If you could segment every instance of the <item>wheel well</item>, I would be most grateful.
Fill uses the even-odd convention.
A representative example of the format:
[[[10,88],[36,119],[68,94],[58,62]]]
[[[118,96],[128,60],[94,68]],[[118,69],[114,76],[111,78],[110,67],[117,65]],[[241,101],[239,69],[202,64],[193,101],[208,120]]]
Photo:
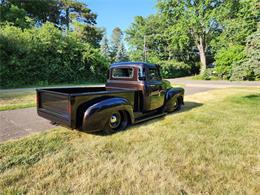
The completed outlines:
[[[76,122],[76,126],[77,128],[81,128],[83,121],[84,114],[87,109],[94,104],[106,99],[110,98],[108,97],[103,97],[101,98],[97,98],[85,103],[82,103],[82,104],[78,106],[76,117],[77,121]]]
[[[87,109],[94,104],[106,99],[110,98],[112,97],[101,97],[103,98],[98,98],[90,101],[86,103],[81,104],[78,108],[77,110],[77,114],[76,118],[77,118],[76,126],[77,128],[81,128],[83,121],[84,114]],[[123,114],[123,112],[125,112],[127,117],[128,124],[129,124],[133,123],[131,121],[130,113],[126,110],[117,110],[121,113],[119,114]]]

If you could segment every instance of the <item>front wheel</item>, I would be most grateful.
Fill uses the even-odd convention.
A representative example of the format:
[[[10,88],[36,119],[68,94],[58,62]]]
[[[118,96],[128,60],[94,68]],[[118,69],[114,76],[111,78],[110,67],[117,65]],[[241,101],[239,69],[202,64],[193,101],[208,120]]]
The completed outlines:
[[[123,130],[127,127],[128,123],[128,117],[126,112],[122,111],[118,111],[114,112],[110,115],[106,126],[105,133],[110,134],[117,132],[121,130]]]
[[[182,105],[182,101],[181,97],[177,98],[176,98],[172,100],[171,101],[166,108],[166,112],[168,112],[168,113],[180,110]]]

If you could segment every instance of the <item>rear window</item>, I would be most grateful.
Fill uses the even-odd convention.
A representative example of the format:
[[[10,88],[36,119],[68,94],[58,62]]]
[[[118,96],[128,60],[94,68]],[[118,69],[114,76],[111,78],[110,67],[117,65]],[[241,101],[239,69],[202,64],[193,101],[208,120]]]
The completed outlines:
[[[131,68],[113,68],[112,71],[112,78],[133,78],[133,69]]]

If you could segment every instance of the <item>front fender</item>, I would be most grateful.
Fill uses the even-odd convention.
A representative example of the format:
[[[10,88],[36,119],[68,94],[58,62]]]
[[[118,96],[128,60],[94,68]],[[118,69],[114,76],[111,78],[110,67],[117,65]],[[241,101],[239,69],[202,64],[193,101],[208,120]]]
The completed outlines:
[[[82,125],[82,130],[87,131],[98,131],[104,129],[113,112],[118,111],[127,111],[129,115],[132,124],[134,120],[133,110],[132,106],[129,103],[127,99],[123,98],[118,98],[114,97],[116,98],[110,98],[99,102],[94,104],[87,109],[84,114]]]
[[[184,93],[184,89],[179,87],[177,88],[171,88],[168,90],[167,91],[165,97],[165,104],[174,98],[175,99],[181,96],[182,98],[182,104],[184,104],[183,99]]]

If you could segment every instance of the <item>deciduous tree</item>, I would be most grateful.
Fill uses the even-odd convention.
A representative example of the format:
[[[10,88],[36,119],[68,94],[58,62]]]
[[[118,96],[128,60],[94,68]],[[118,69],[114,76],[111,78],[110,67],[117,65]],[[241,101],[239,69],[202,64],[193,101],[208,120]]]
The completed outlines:
[[[201,72],[204,72],[207,66],[207,61],[206,54],[208,50],[209,43],[214,35],[218,30],[218,24],[216,20],[216,15],[220,9],[221,5],[224,2],[221,0],[186,0],[182,1],[176,0],[159,0],[158,7],[160,12],[166,17],[170,29],[171,27],[173,36],[180,37],[191,37],[199,52],[200,59],[201,65]]]

